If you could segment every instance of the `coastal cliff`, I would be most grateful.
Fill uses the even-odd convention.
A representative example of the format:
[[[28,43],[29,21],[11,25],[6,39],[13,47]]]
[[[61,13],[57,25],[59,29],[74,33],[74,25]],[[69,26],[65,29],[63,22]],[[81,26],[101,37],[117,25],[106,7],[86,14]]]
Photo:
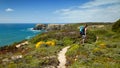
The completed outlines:
[[[0,50],[0,68],[9,68],[31,68],[56,68],[64,62],[65,61],[59,61],[59,56],[63,56],[66,57],[66,60],[64,64],[62,64],[66,66],[66,68],[73,68],[82,67],[80,68],[87,67],[94,68],[96,67],[96,63],[101,68],[105,67],[106,68],[112,68],[112,67],[116,68],[120,68],[119,65],[119,48],[120,42],[119,44],[120,36],[118,33],[112,32],[110,28],[113,25],[111,24],[104,24],[104,27],[100,28],[92,28],[93,25],[89,25],[87,32],[87,38],[84,45],[81,44],[80,41],[82,39],[80,35],[79,34],[79,30],[77,27],[81,26],[83,24],[72,24],[62,25],[48,24],[46,28],[50,27],[48,28],[52,30],[35,36],[30,39],[26,40],[25,41],[20,43],[16,43],[10,46],[1,47]],[[53,29],[55,29],[54,26],[57,27],[59,26],[62,29],[58,30],[60,29],[54,31]],[[71,47],[66,50],[68,51],[64,51],[63,48],[69,46]],[[94,26],[101,26],[101,24],[97,24]],[[62,54],[58,55],[59,53],[64,53]],[[108,40],[109,39],[111,40]]]
[[[63,28],[65,24],[48,24],[47,29],[45,29],[49,31],[54,30],[59,30],[63,29]]]
[[[36,24],[36,26],[32,29],[35,30],[45,30],[49,31],[54,30],[59,30],[63,28],[65,24],[47,24],[49,25],[43,24]]]
[[[36,26],[32,29],[35,30],[45,30],[47,26],[46,24],[36,24]]]

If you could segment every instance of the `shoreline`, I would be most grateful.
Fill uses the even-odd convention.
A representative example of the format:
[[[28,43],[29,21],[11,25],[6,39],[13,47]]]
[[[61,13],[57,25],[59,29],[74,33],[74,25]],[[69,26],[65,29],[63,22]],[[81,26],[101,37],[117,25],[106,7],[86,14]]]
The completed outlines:
[[[25,41],[19,44],[15,45],[17,49],[18,48],[22,46],[27,45],[30,43],[27,41]]]
[[[29,37],[29,35],[27,36],[23,39],[19,41],[12,42],[8,44],[0,45],[0,49],[1,48],[8,46],[14,46],[14,44],[18,44],[30,39],[35,36],[37,35],[37,34]],[[40,32],[44,33],[46,31],[44,30],[34,30],[34,27],[26,29],[29,30],[35,33],[36,32]],[[2,42],[1,40],[0,42]]]
[[[24,40],[17,42],[13,42],[12,44],[0,46],[0,51],[1,49],[2,48],[8,47],[12,46],[10,47],[18,45],[24,42],[29,41],[25,39]]]
[[[9,44],[4,45],[0,45],[0,48],[8,46],[13,46],[13,45],[21,43],[27,40],[28,39],[24,39],[22,40],[17,42],[13,42]]]

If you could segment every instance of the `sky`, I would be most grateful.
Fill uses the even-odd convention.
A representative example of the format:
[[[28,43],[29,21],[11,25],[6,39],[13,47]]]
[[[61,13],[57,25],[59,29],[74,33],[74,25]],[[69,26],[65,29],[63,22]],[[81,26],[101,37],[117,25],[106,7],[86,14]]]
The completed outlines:
[[[120,19],[120,0],[0,0],[0,23],[71,23],[88,22],[114,22],[119,19]]]

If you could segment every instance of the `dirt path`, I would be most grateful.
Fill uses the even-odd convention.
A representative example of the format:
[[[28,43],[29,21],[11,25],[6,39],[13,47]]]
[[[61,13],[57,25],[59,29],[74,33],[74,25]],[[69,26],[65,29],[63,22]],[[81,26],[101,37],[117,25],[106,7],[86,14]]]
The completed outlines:
[[[24,45],[28,44],[28,41],[24,41],[26,42],[23,42],[19,44],[16,45],[16,48],[18,48]]]
[[[66,62],[66,58],[65,54],[67,51],[67,49],[71,46],[68,46],[64,48],[58,53],[58,59],[60,63],[59,64],[58,68],[67,68],[65,66]]]

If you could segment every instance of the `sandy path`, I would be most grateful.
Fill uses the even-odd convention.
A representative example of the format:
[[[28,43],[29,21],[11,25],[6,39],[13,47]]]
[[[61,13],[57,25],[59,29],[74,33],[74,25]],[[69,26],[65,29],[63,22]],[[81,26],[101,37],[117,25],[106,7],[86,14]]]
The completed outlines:
[[[16,45],[16,48],[18,48],[26,44],[28,44],[28,41],[24,41],[26,42],[23,42],[19,44]]]
[[[58,59],[60,63],[58,67],[59,68],[67,68],[65,66],[66,62],[66,58],[65,54],[67,51],[67,49],[71,46],[68,46],[64,48],[58,53]]]

